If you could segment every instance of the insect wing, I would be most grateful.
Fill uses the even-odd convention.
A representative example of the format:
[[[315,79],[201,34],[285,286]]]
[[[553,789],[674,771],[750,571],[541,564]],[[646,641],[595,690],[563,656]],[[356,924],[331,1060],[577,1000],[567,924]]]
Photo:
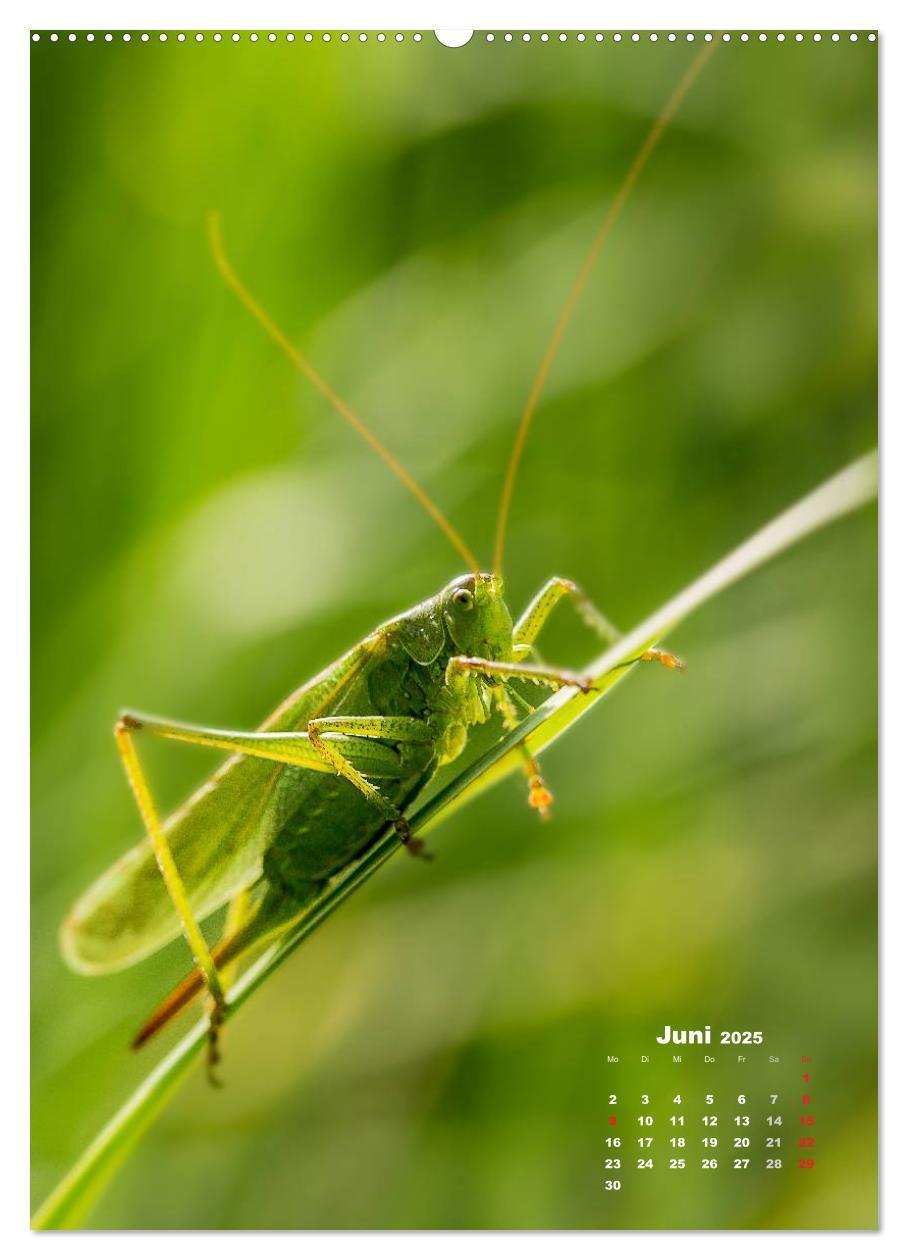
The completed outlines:
[[[296,775],[308,773],[256,758],[232,756],[163,825],[197,919],[204,919],[256,879],[264,852],[284,818],[286,797]],[[119,970],[152,953],[178,935],[181,926],[158,869],[147,837],[123,856],[82,895],[62,926],[61,941],[64,957],[74,970],[93,975]],[[372,657],[378,639],[373,635],[294,693],[274,711],[259,730],[301,730],[311,718],[331,712]]]

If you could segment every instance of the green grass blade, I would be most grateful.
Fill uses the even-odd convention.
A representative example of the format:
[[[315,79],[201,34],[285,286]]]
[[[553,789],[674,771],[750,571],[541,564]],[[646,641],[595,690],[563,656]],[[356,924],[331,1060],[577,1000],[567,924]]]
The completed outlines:
[[[816,530],[874,500],[877,484],[877,455],[872,451],[811,492],[725,557],[585,669],[596,679],[598,689],[585,695],[567,691],[552,697],[416,811],[411,822],[423,834],[522,764],[517,744],[525,741],[534,753],[543,750],[561,736],[631,670],[614,668],[649,647],[715,595]],[[201,1020],[153,1071],[95,1139],[33,1217],[34,1229],[57,1230],[79,1228],[121,1163],[156,1118],[205,1045],[207,1025]],[[311,907],[285,938],[262,956],[242,977],[229,996],[233,1015],[283,961],[401,846],[395,833],[385,837],[364,859],[347,869],[320,900]]]

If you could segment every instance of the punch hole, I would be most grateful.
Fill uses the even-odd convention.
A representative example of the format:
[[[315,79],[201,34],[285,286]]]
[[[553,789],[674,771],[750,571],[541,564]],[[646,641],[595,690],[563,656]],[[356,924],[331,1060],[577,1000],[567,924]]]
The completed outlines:
[[[439,29],[434,31],[436,39],[444,46],[452,49],[462,47],[468,43],[474,33],[473,29]]]

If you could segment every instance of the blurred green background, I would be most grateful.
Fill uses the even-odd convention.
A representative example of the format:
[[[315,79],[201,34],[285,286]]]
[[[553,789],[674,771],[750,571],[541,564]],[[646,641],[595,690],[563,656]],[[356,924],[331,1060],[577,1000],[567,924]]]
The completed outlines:
[[[261,42],[39,44],[32,46],[33,652],[33,1181],[38,1202],[161,1053],[128,1054],[129,1035],[188,963],[181,941],[126,974],[91,981],[68,973],[57,954],[56,928],[73,899],[139,832],[110,732],[123,704],[221,726],[252,727],[289,691],[380,621],[431,593],[462,567],[443,538],[261,334],[215,274],[204,236],[205,213],[218,208],[235,266],[324,374],[422,479],[488,564],[497,496],[514,426],[551,325],[601,213],[693,51],[687,44],[473,42],[448,51],[428,32],[420,42]],[[691,665],[684,679],[641,671],[550,752],[544,769],[557,797],[552,823],[540,826],[514,781],[477,800],[433,836],[434,866],[395,859],[291,960],[228,1030],[223,1092],[193,1076],[92,1216],[96,1227],[867,1227],[875,1221],[876,991],[875,520],[868,510],[812,539],[700,612],[670,643]],[[734,44],[720,48],[661,145],[600,260],[545,393],[515,499],[505,574],[516,607],[554,572],[577,578],[617,623],[629,627],[783,507],[876,441],[876,45],[858,44]],[[779,1052],[815,1055],[823,1149],[814,1177],[686,1173],[602,1192],[611,1053],[644,1051],[665,1025],[762,1028]],[[171,807],[212,768],[192,750],[147,748],[161,802]],[[543,645],[549,658],[578,666],[593,652],[567,612],[556,617]]]

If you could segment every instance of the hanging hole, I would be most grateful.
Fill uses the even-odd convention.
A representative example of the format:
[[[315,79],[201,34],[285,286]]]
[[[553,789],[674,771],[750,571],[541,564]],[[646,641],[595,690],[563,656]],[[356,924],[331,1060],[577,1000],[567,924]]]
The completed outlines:
[[[449,48],[458,48],[463,46],[468,43],[474,33],[473,30],[455,29],[434,30],[435,38],[443,45]]]

